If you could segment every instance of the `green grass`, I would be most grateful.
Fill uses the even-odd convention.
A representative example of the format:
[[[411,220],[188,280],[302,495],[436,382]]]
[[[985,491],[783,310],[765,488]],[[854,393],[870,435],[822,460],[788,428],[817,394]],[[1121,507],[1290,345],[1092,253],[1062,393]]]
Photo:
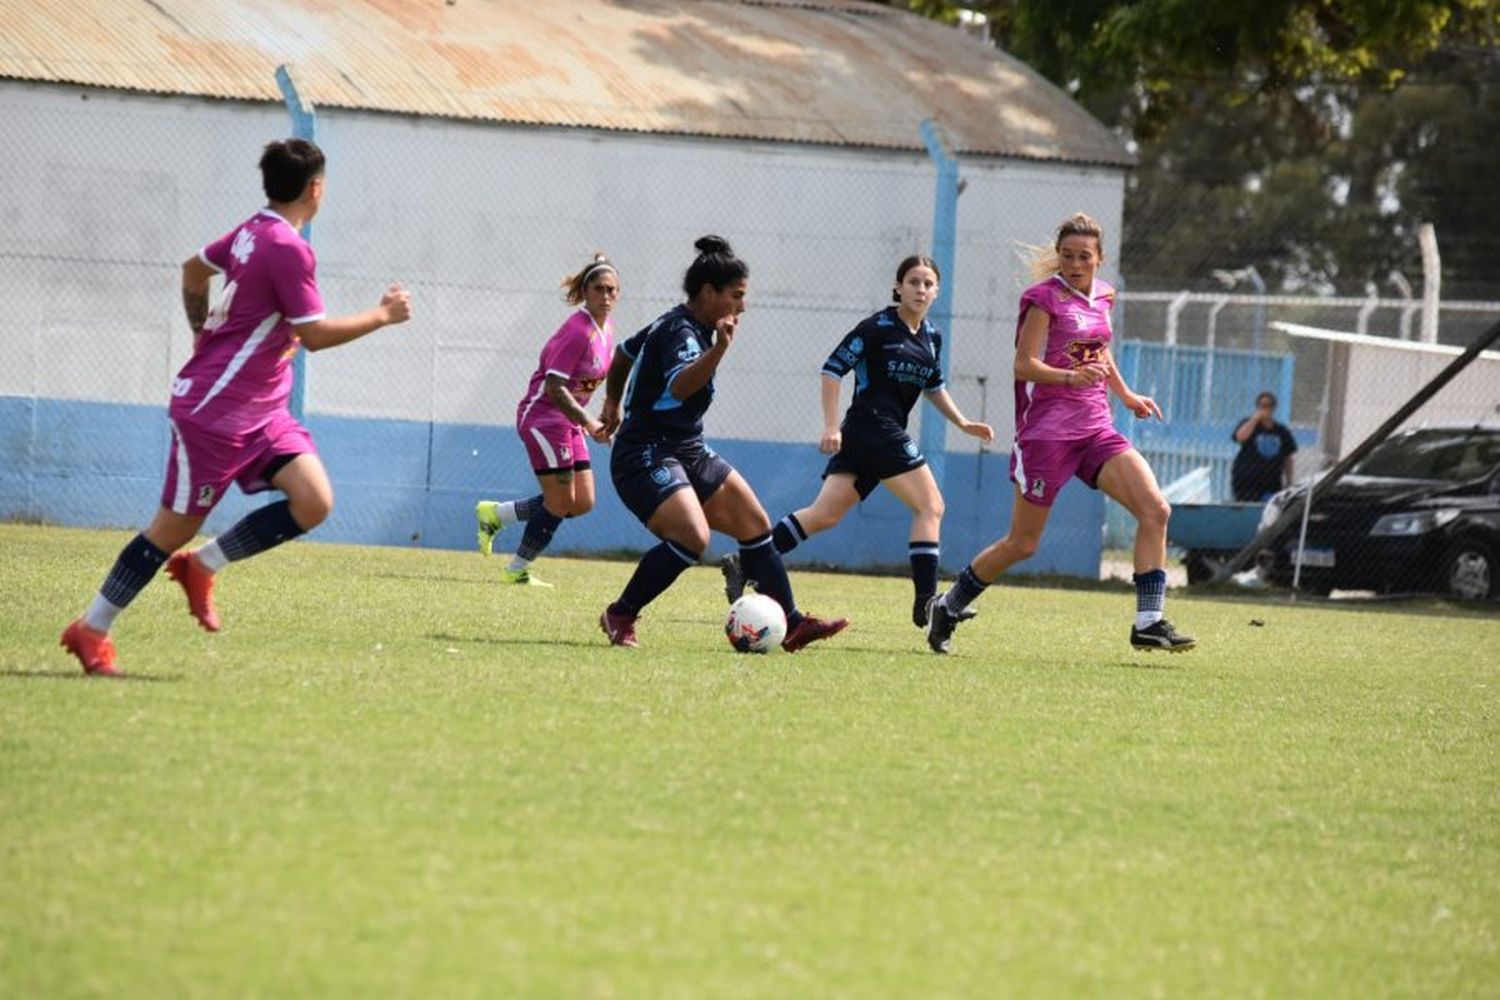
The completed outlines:
[[[87,602],[127,534],[0,525],[6,592],[0,646],[0,996],[323,995],[644,997],[1094,995],[1493,996],[1500,984],[1500,618],[1434,605],[1370,610],[1175,597],[1169,611],[1203,646],[1183,656],[1132,654],[1125,642],[1133,602],[1127,591],[994,587],[946,660],[930,655],[908,620],[908,584],[898,579],[798,573],[802,605],[855,620],[845,636],[794,656],[736,657],[718,632],[723,608],[716,571],[694,569],[642,619],[640,651],[607,648],[594,620],[628,575],[629,564],[549,558],[539,569],[557,590],[502,588],[477,554],[297,544],[227,570],[218,589],[224,633],[200,633],[165,577],[145,592],[115,630],[128,681],[87,680],[55,645],[61,626]]]

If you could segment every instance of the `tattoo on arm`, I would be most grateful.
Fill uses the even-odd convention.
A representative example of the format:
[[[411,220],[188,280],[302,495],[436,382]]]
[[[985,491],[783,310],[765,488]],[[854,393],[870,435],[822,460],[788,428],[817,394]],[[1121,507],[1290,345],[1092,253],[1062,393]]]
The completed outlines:
[[[200,335],[209,313],[209,297],[207,291],[200,291],[183,289],[183,304],[188,323],[195,336]]]

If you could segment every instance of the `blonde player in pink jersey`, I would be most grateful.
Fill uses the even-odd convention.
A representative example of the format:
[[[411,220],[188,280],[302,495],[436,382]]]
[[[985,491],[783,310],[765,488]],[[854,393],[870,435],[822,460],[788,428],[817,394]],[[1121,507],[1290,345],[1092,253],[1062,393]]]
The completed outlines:
[[[292,384],[291,361],[299,345],[313,351],[338,346],[410,317],[409,295],[396,284],[387,289],[377,306],[346,317],[328,318],[317,286],[315,255],[298,231],[318,213],[324,194],[324,154],[313,142],[293,139],[268,143],[259,162],[268,205],[183,264],[183,303],[194,338],[193,354],[172,382],[169,412],[172,436],[160,509],[148,527],[125,546],[89,608],[65,628],[60,641],[91,676],[119,674],[111,631],[116,618],[165,563],[168,574],[184,588],[192,614],[208,632],[221,628],[212,599],[215,573],[231,562],[254,556],[314,528],[329,515],[334,500],[331,484],[309,434],[286,410]],[[253,511],[217,538],[193,552],[182,551],[233,482],[248,494],[275,488],[286,498]],[[209,308],[210,281],[218,273],[226,279],[216,302]]]
[[[585,410],[593,392],[604,379],[612,358],[614,333],[612,314],[620,292],[617,270],[605,256],[597,253],[586,267],[563,280],[564,300],[578,308],[543,345],[538,365],[517,408],[516,426],[541,490],[537,495],[513,501],[480,500],[476,506],[479,550],[490,556],[495,535],[510,523],[527,523],[516,552],[501,576],[505,582],[522,585],[547,586],[530,571],[531,564],[549,544],[563,518],[586,515],[594,507],[595,487],[586,435],[601,443],[609,443],[609,431]]]
[[[1016,435],[1010,463],[1015,499],[1009,533],[978,554],[947,593],[935,596],[929,612],[928,641],[934,652],[949,653],[951,636],[963,612],[1004,570],[1036,553],[1056,495],[1073,476],[1120,502],[1138,520],[1133,558],[1138,610],[1129,640],[1136,649],[1181,651],[1194,647],[1194,638],[1177,632],[1163,616],[1166,586],[1166,532],[1170,509],[1147,462],[1112,425],[1107,392],[1112,391],[1137,418],[1163,417],[1154,399],[1133,393],[1120,377],[1110,350],[1114,289],[1096,276],[1103,257],[1102,230],[1098,223],[1080,212],[1060,225],[1054,245],[1039,252],[1032,268],[1038,281],[1022,293],[1017,326],[1015,363]]]

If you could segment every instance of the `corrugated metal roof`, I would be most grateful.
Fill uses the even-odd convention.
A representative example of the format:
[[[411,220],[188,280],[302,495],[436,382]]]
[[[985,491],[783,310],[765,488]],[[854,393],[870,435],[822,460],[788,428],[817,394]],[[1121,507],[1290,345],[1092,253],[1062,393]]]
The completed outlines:
[[[959,32],[903,11],[855,0],[714,0],[550,0],[0,0],[0,77],[229,99],[280,101],[273,70],[281,63],[294,65],[304,96],[318,106],[533,124],[905,149],[922,149],[917,126],[926,117],[940,122],[956,152],[1126,166],[1133,160],[1116,137],[1063,93],[1017,60]]]

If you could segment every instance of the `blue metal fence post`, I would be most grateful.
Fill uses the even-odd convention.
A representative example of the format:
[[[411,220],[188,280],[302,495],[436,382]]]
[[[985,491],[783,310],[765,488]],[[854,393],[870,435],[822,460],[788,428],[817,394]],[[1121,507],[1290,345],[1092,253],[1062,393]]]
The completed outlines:
[[[932,321],[946,336],[946,347],[940,359],[943,379],[948,382],[951,356],[956,337],[953,327],[953,291],[955,286],[956,220],[959,191],[958,162],[944,147],[934,122],[929,118],[921,123],[920,130],[927,151],[937,170],[934,200],[933,242],[932,255],[941,272],[940,292],[932,310]],[[939,488],[944,487],[946,466],[946,421],[929,408],[922,413],[920,446]]]
[[[291,117],[293,137],[315,142],[316,130],[315,108],[301,96],[290,67],[283,63],[276,68],[275,77]],[[306,351],[299,350],[293,360],[293,386],[289,404],[291,414],[299,421],[303,421],[306,395]],[[311,223],[303,225],[300,233],[304,240],[311,242]]]

